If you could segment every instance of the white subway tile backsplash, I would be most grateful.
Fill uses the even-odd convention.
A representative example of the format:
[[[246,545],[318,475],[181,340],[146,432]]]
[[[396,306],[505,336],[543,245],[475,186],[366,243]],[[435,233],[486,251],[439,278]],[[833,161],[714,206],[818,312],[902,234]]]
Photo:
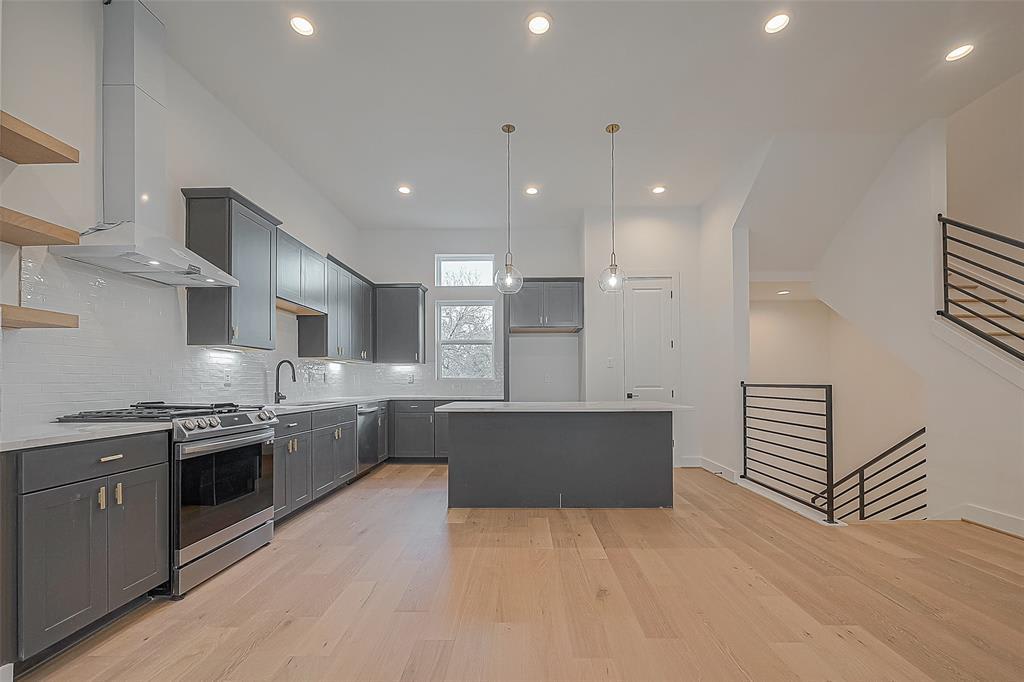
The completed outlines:
[[[498,376],[492,382],[436,380],[434,364],[398,366],[299,360],[296,356],[297,326],[293,316],[278,312],[277,351],[229,352],[185,345],[185,292],[52,256],[42,249],[25,249],[21,280],[24,304],[79,314],[79,330],[5,330],[2,335],[0,413],[0,428],[7,435],[74,411],[122,407],[140,400],[263,403],[272,401],[275,363],[284,358],[296,363],[298,383],[292,384],[286,368],[282,370],[283,391],[293,400],[363,394],[501,396],[502,390],[501,361],[498,357]]]

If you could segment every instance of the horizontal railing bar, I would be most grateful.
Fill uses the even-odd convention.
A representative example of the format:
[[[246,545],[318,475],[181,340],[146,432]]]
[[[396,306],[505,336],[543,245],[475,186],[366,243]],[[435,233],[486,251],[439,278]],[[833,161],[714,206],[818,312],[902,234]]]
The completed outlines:
[[[814,495],[813,491],[807,489],[801,486],[796,484],[755,469],[750,469],[748,466],[748,472],[752,472],[757,474],[763,476],[808,493]]]
[[[978,303],[983,303],[1003,313],[1020,321],[1024,321],[1024,317],[990,300],[982,298],[974,293],[961,288],[953,284],[949,284],[948,286],[975,299]],[[978,311],[968,309],[970,313],[975,314],[987,320],[990,319]],[[960,302],[950,300],[950,303],[959,304]],[[949,269],[955,273],[955,270]]]
[[[866,511],[868,506],[875,504],[900,491],[926,478],[928,474],[922,474],[916,478],[901,485],[882,495],[875,499],[870,501],[865,498],[864,507]]]
[[[750,440],[761,442],[776,446],[809,454],[827,459],[827,454],[818,453],[794,446],[780,444],[775,442],[750,436],[745,436]]]
[[[822,484],[824,482],[814,478],[800,474],[778,466],[748,456],[746,460],[783,472],[817,484]]]
[[[859,509],[860,508],[854,508],[854,509],[839,517],[839,520],[843,520],[852,515],[858,513]]]
[[[863,491],[865,496],[869,493],[874,491],[897,478],[926,463],[926,460],[920,460],[907,468],[891,476],[885,480]]]
[[[885,507],[870,514],[865,515],[865,520],[873,517],[918,496],[927,492],[927,488],[925,488]]]
[[[818,439],[771,430],[748,425],[746,429],[762,432],[785,436],[785,437],[790,438],[799,439],[805,441],[827,445],[828,443],[826,440]]]
[[[794,501],[821,512],[825,511],[801,498],[783,490],[777,488],[769,484],[753,479],[748,476],[741,476],[743,478]]]
[[[1023,341],[1024,341],[1024,336],[1017,332],[989,318],[983,318],[985,322],[994,326]],[[954,301],[949,301],[949,303],[964,310],[970,311],[970,309]]]
[[[837,499],[842,496],[856,489],[859,485],[856,481],[855,483],[842,492],[835,494],[834,498]],[[826,491],[823,491],[819,494],[823,497]]]
[[[967,263],[993,274],[1021,285],[1024,285],[1024,279],[1019,278],[983,264],[954,252],[947,249],[947,255]]]
[[[927,444],[924,443],[910,451],[870,475],[864,477],[865,482],[889,469],[914,454],[925,448]]]
[[[1014,293],[975,277],[965,272],[956,269],[947,265],[946,269],[949,273],[966,278],[974,283],[992,290],[1017,302],[1024,304],[1024,298]],[[988,301],[972,294],[973,297],[996,307],[992,301]],[[955,287],[955,285],[951,284],[948,286]]]
[[[826,427],[792,422],[781,420],[770,419],[751,415],[748,415],[748,419],[756,419],[758,420],[781,424],[818,430],[823,431],[827,431]]]
[[[797,401],[804,402],[825,403],[828,401],[822,399],[791,397],[775,396],[765,396],[748,394],[746,398],[759,398],[773,400]]]
[[[946,237],[950,241],[958,243],[968,247],[1010,262],[1020,267],[1024,267],[1024,262],[1003,254],[952,236]]]
[[[880,454],[832,484],[834,488],[857,475],[858,472],[864,470],[893,453],[922,435],[926,432],[926,426],[922,428]]]
[[[828,472],[826,468],[781,455],[747,445],[746,448],[757,452],[775,457],[824,472]]]
[[[1013,238],[946,217],[939,213],[938,218],[939,222],[987,237],[1020,248],[1024,248],[1024,242]]]
[[[947,320],[961,327],[967,331],[994,345],[1024,362],[1024,352],[1021,351],[988,334],[958,318],[943,311],[939,310],[937,314]]]
[[[927,507],[927,504],[924,504],[905,512],[892,518],[891,520],[898,520],[908,515],[924,509]]]
[[[842,503],[834,507],[834,510],[837,511],[843,507],[853,502],[857,502],[859,498],[855,496],[855,497],[851,498],[845,502]]]
[[[760,405],[753,405],[748,403],[747,407],[751,409],[759,409],[772,411],[807,415],[811,416],[824,417],[828,415],[825,413],[819,413],[806,411],[785,409],[783,408],[759,406]]]
[[[804,389],[825,389],[831,387],[831,385],[819,384],[778,384],[762,383],[758,384],[741,382],[741,385],[750,388],[781,388]]]

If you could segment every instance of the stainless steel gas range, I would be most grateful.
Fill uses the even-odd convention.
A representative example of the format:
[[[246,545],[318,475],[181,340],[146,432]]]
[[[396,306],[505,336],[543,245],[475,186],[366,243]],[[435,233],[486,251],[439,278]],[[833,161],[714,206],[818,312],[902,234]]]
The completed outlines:
[[[178,597],[240,559],[270,542],[273,536],[274,425],[279,422],[270,408],[223,403],[207,405],[188,405],[147,402],[133,404],[130,409],[80,413],[58,419],[67,422],[170,421],[172,425],[171,539],[171,594]]]

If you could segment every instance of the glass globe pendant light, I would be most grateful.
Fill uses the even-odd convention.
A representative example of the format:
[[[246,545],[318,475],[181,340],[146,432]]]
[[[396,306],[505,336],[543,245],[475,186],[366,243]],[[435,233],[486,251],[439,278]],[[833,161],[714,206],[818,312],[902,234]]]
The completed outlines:
[[[610,265],[601,273],[598,283],[601,290],[606,293],[622,293],[626,276],[622,269],[617,265],[615,249],[615,146],[614,136],[620,129],[620,124],[612,123],[607,126],[605,130],[610,134],[611,142],[610,166],[611,170],[611,244]]]
[[[511,135],[515,130],[515,125],[507,123],[500,128],[506,135],[506,187],[507,249],[504,266],[498,268],[494,277],[494,283],[499,292],[506,295],[516,294],[522,287],[523,283],[523,277],[519,270],[514,267],[511,249],[511,208],[510,159],[510,143]]]

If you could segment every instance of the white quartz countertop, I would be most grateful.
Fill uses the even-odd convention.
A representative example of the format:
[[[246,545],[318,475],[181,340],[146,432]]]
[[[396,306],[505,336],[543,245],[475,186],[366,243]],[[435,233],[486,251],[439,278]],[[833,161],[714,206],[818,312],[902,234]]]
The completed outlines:
[[[370,395],[366,396],[343,397],[326,399],[322,401],[305,401],[301,404],[287,402],[274,405],[268,405],[276,414],[283,415],[309,411],[356,405],[364,403],[399,400],[408,401],[495,401],[501,398],[494,396],[457,396],[387,395]]]
[[[11,433],[4,432],[0,441],[0,452],[13,451],[107,438],[145,433],[171,430],[172,426],[169,422],[136,422],[134,423],[51,423],[36,425],[23,431],[11,429]]]
[[[435,408],[435,412],[473,412],[484,413],[517,412],[547,413],[560,412],[667,412],[693,410],[691,406],[660,402],[631,400],[619,401],[561,402],[454,402]]]

